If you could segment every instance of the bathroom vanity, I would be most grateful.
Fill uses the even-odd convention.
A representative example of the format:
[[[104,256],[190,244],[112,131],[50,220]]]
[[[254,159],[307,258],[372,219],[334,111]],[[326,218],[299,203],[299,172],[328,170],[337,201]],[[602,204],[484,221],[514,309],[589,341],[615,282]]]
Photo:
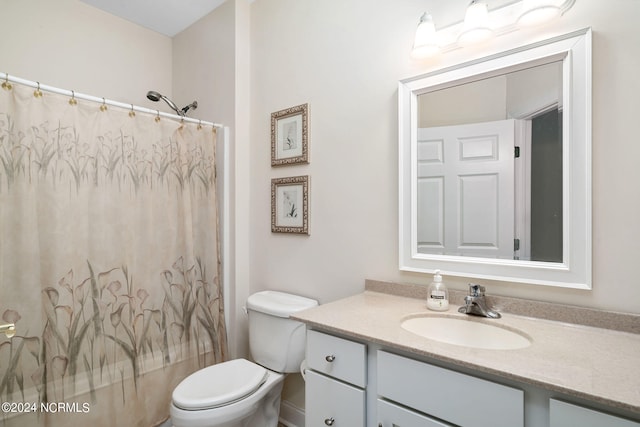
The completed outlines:
[[[407,297],[371,290],[370,281],[364,293],[296,314],[295,318],[307,323],[306,427],[337,426],[400,427],[470,426],[515,427],[640,427],[640,351],[639,316],[602,313],[603,325],[611,329],[538,317],[518,315],[507,312],[500,305],[518,307],[511,300],[493,305],[503,314],[501,319],[470,318],[456,311],[462,294],[454,298],[449,311],[442,314],[427,311],[423,297]],[[493,349],[442,342],[404,329],[401,325],[404,320],[420,316],[436,316],[484,323],[521,334],[530,342],[527,346],[513,349]],[[562,306],[543,305],[532,310],[548,309],[556,314],[562,311]],[[580,320],[579,308],[567,308],[567,316]],[[411,289],[420,294],[422,286]],[[395,284],[392,290],[404,286]]]

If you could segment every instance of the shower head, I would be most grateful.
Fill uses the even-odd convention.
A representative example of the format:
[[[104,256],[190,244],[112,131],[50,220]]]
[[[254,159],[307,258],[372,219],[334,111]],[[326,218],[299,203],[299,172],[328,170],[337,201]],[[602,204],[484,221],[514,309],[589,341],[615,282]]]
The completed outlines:
[[[185,114],[180,110],[178,109],[175,103],[165,96],[155,91],[148,91],[147,96],[148,99],[152,101],[157,102],[161,99],[163,99],[178,115],[182,116]]]
[[[159,93],[155,91],[148,91],[147,96],[148,99],[155,102],[159,101],[162,97],[163,96]]]
[[[180,116],[186,116],[187,111],[191,109],[196,109],[198,104],[197,105],[197,100],[179,110],[175,103],[165,96],[155,91],[147,91],[147,98],[152,101],[157,102],[161,99],[165,101],[169,106],[171,108]]]

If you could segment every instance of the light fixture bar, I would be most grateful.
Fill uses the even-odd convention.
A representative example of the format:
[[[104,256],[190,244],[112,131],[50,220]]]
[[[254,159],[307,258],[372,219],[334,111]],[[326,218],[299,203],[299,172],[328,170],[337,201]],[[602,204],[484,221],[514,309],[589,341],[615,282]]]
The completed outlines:
[[[490,27],[495,37],[515,31],[526,26],[528,19],[525,15],[537,8],[531,3],[536,1],[536,0],[516,0],[495,9],[489,9],[488,13],[490,20]],[[466,46],[465,38],[460,39],[460,37],[465,31],[465,21],[459,21],[459,22],[443,27],[435,31],[433,39],[437,41],[440,53],[444,53]],[[537,0],[537,6],[558,7],[560,17],[575,4],[575,0]],[[424,58],[424,55],[420,55],[414,41],[414,51],[412,51],[412,57],[419,59]],[[481,3],[478,1],[474,1],[469,5],[471,6],[475,3]]]

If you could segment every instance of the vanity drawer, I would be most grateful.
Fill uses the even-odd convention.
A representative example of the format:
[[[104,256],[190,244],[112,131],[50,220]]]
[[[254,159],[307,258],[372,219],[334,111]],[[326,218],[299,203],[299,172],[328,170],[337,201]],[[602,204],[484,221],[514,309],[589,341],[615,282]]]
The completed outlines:
[[[328,425],[336,427],[365,427],[365,392],[361,389],[330,378],[312,371],[307,371],[306,375],[305,390],[307,404],[305,412],[305,427],[324,427]]]
[[[524,395],[523,391],[404,357],[378,350],[377,375],[379,396],[392,400],[406,406],[448,422],[464,427],[490,426],[495,427],[524,427]]]
[[[363,344],[336,337],[315,331],[311,330],[307,332],[307,341],[306,356],[308,367],[314,370],[357,386],[365,388],[366,382],[366,346]]]
[[[627,420],[600,412],[553,399],[550,399],[550,427],[580,426],[581,427],[640,427],[640,423]]]
[[[411,410],[394,404],[384,400],[378,399],[377,407],[378,423],[378,427],[456,427],[449,424],[435,420],[429,417]]]

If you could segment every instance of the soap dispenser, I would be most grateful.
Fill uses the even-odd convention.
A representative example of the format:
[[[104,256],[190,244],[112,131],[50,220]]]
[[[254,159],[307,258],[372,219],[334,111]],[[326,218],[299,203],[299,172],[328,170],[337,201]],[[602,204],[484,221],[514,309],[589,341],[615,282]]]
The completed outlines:
[[[442,281],[442,277],[440,274],[440,270],[435,270],[434,278],[428,289],[427,308],[431,310],[438,311],[444,311],[448,310],[449,306],[449,298],[448,291],[445,285]]]

